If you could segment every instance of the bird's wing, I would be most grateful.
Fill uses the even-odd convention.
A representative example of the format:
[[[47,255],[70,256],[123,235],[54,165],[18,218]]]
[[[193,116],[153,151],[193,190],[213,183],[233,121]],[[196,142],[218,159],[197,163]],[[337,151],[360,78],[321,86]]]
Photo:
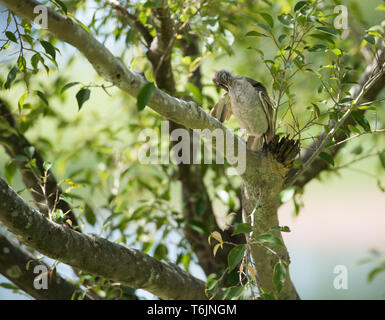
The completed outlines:
[[[269,97],[266,89],[263,84],[253,79],[246,77],[244,78],[258,91],[259,97],[268,121],[268,129],[266,133],[268,143],[272,138],[273,136],[273,123],[274,109],[271,101]]]
[[[274,110],[271,102],[266,92],[261,90],[259,92],[258,90],[259,97],[261,102],[268,121],[268,129],[266,133],[268,143],[273,137],[273,112]]]
[[[229,95],[226,92],[226,94],[222,96],[212,109],[210,113],[213,117],[217,118],[220,122],[223,122],[229,119],[232,113],[230,99]]]

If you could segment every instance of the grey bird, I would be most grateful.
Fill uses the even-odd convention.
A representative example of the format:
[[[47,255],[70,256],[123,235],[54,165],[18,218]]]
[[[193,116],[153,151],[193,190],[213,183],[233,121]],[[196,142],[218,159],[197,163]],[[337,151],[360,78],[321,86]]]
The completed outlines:
[[[256,151],[262,148],[264,140],[269,143],[274,135],[273,120],[274,109],[270,100],[266,89],[263,84],[250,78],[234,75],[230,72],[226,70],[220,70],[215,73],[213,79],[214,84],[228,92],[220,99],[210,112],[212,116],[223,122],[229,119],[232,113],[242,129],[245,129],[247,134],[246,142],[250,149]]]

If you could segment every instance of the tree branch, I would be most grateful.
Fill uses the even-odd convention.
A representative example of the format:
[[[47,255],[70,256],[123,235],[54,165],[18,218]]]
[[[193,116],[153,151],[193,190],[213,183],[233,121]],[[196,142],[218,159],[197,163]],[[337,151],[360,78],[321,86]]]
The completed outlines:
[[[130,24],[142,35],[148,47],[152,44],[153,38],[149,31],[144,24],[142,24],[138,18],[134,15],[128,12],[128,10],[122,6],[118,0],[106,0],[107,4],[114,9],[126,19],[127,19]]]
[[[134,288],[144,289],[163,299],[206,299],[204,282],[195,278],[183,271],[172,263],[159,261],[137,250],[124,247],[94,235],[85,235],[50,221],[37,211],[29,206],[15,191],[10,188],[4,180],[0,178],[0,219],[8,229],[20,238],[23,242],[50,257],[85,271],[119,282],[126,284]]]
[[[301,168],[297,169],[291,169],[288,176],[286,184],[287,186],[291,183],[296,187],[302,188],[310,181],[317,176],[323,171],[328,169],[328,164],[322,159],[316,158],[311,164],[308,170],[304,171],[299,175],[298,173]],[[385,63],[385,49],[383,43],[381,43],[376,55],[378,59],[374,59],[371,64],[367,66],[365,70],[362,74],[357,85],[353,86],[350,91],[350,96],[354,99],[356,99],[369,79],[383,68]],[[371,101],[375,100],[378,94],[382,91],[385,86],[385,74],[382,73],[371,86],[364,94],[361,99],[363,101]],[[301,158],[304,163],[308,161],[323,140],[326,136],[326,133],[322,133],[318,139],[302,153]],[[333,158],[344,146],[344,144],[338,144],[330,150],[327,151]],[[347,138],[346,133],[336,133],[335,139],[337,143]],[[353,118],[349,115],[342,125],[346,126],[349,124],[354,124]],[[357,110],[357,112],[364,114],[365,110]],[[333,125],[332,121],[329,125]],[[294,180],[294,175],[297,178]]]
[[[49,270],[49,266],[48,266],[27,251],[21,248],[11,241],[7,239],[4,235],[0,234],[0,273],[2,274],[21,289],[36,299],[43,300],[68,300],[79,297],[82,293],[78,288],[57,274],[52,279],[49,283],[47,289],[38,290],[33,286],[35,278],[39,275],[33,272],[36,266],[43,265]],[[82,299],[90,299],[87,295]],[[28,265],[28,269],[26,269],[27,263]]]
[[[57,38],[70,44],[77,48],[87,59],[91,63],[98,74],[106,80],[111,82],[123,91],[134,97],[136,97],[145,84],[148,83],[141,75],[128,69],[122,62],[120,58],[113,56],[109,50],[84,29],[68,17],[47,8],[48,14],[48,30]],[[148,104],[152,109],[168,119],[191,129],[207,129],[211,131],[218,129],[222,132],[226,138],[234,142],[236,148],[239,143],[245,145],[244,141],[236,136],[232,131],[228,129],[220,122],[205,111],[194,102],[189,102],[173,97],[159,89],[156,89]],[[0,0],[1,3],[17,14],[32,21],[35,17],[33,11],[36,5],[41,5],[37,0]],[[252,164],[253,171],[246,170],[243,176],[250,174],[253,175],[259,174],[263,176],[266,175],[266,167],[271,165],[262,152],[254,152],[247,148],[246,156],[247,168]],[[212,148],[216,147],[215,140]]]
[[[355,111],[368,92],[373,86],[385,73],[385,63],[377,72],[369,77],[369,78],[361,88],[361,89],[343,115],[333,126],[329,132],[320,139],[319,143],[316,149],[309,157],[305,162],[301,168],[291,178],[286,181],[287,185],[291,185],[296,179],[300,175],[307,170],[316,158],[321,152],[326,144],[332,137],[336,135],[337,131],[344,123],[354,110]]]

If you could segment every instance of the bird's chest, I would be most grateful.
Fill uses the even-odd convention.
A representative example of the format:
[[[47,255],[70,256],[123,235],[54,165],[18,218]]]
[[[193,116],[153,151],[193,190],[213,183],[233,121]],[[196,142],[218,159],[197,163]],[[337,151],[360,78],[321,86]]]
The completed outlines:
[[[246,129],[249,133],[253,133],[264,132],[267,128],[267,120],[260,101],[258,93],[255,89],[250,86],[252,90],[248,90],[248,88],[236,87],[229,91],[230,98],[232,111],[235,117],[241,128]]]

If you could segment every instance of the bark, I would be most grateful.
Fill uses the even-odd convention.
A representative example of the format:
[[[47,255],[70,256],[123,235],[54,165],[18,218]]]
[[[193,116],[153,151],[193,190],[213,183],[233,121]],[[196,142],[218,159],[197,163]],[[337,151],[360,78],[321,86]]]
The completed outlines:
[[[36,266],[43,265],[49,270],[49,267],[30,253],[6,238],[4,235],[0,234],[0,273],[2,274],[24,291],[36,299],[43,300],[68,300],[72,298],[75,299],[81,295],[81,290],[57,274],[49,282],[47,289],[36,289],[33,284],[35,279],[38,275],[33,272]],[[90,299],[86,295],[83,299]],[[28,269],[26,268],[28,264]]]
[[[256,274],[258,287],[260,291],[267,290],[273,293],[280,299],[299,299],[299,296],[290,278],[289,271],[290,258],[286,246],[275,246],[269,249],[275,250],[275,254],[265,246],[252,240],[263,233],[270,233],[276,236],[284,243],[281,233],[277,231],[271,231],[271,227],[279,226],[277,211],[280,204],[280,193],[288,171],[288,168],[272,159],[269,160],[271,165],[265,175],[256,174],[254,164],[249,162],[248,164],[242,192],[242,209],[243,221],[253,226],[253,231],[251,235],[247,236],[248,248],[250,250]],[[273,284],[272,278],[274,267],[279,260],[285,261],[286,267],[286,280],[282,290],[279,294]],[[268,153],[267,158],[273,157]]]
[[[206,299],[204,282],[193,277],[171,263],[159,261],[137,250],[128,248],[96,236],[82,234],[62,225],[57,224],[47,219],[39,212],[32,208],[8,186],[4,180],[0,178],[0,221],[24,243],[36,249],[47,256],[85,271],[128,285],[133,288],[139,288],[144,289],[163,299]]]

